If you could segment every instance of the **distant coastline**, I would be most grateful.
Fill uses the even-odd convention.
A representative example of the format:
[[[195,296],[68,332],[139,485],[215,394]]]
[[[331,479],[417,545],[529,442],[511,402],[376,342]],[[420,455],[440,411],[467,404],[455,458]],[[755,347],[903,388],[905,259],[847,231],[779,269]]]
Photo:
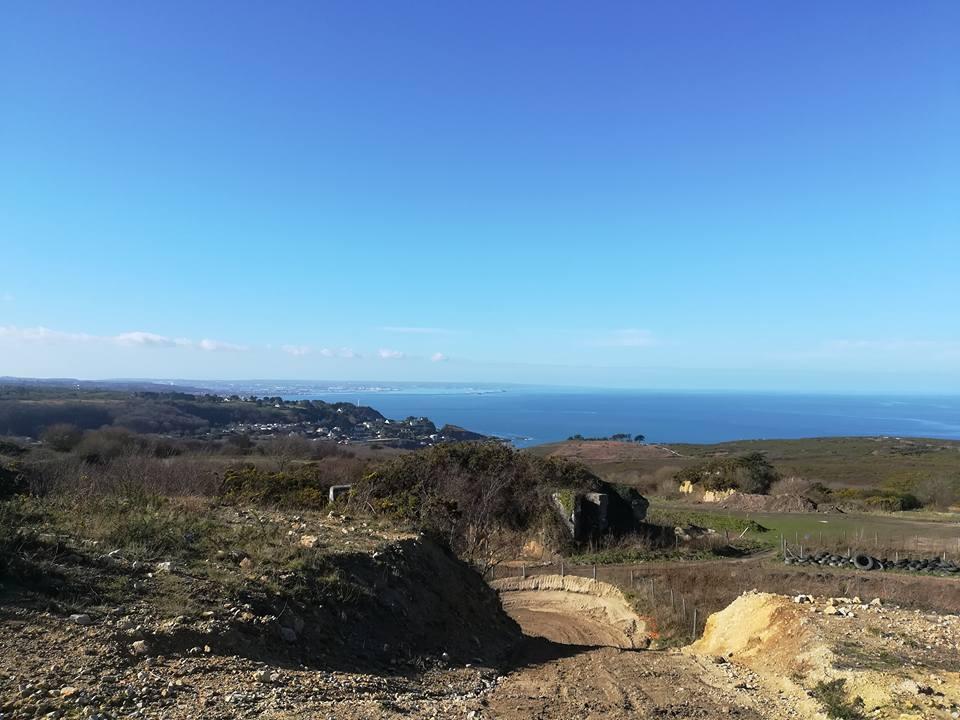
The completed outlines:
[[[642,434],[652,443],[712,443],[752,439],[793,439],[817,437],[894,436],[960,440],[960,395],[826,394],[588,389],[481,383],[435,383],[249,380],[214,382],[209,381],[129,379],[99,383],[116,388],[169,390],[198,387],[221,394],[249,394],[279,396],[289,400],[321,400],[370,406],[389,418],[428,417],[439,426],[449,424],[510,441],[520,447],[560,441],[577,434],[589,437],[606,437],[617,433]],[[49,381],[5,377],[5,382],[77,384],[90,388],[98,383],[65,379]]]

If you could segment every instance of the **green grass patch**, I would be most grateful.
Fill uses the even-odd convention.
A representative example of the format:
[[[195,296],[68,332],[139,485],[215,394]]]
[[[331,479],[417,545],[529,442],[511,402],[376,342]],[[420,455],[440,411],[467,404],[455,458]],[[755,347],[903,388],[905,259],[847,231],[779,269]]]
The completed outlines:
[[[756,533],[766,533],[768,528],[755,521],[748,518],[696,510],[690,510],[651,506],[647,516],[648,521],[654,524],[669,526],[686,526],[693,525],[709,528],[719,532],[726,531]]]
[[[861,720],[865,717],[863,713],[863,700],[858,697],[848,701],[845,680],[841,678],[829,682],[825,681],[820,682],[810,691],[810,695],[821,703],[826,714],[831,718],[838,720]]]
[[[693,561],[715,560],[733,557],[743,557],[767,549],[767,545],[747,540],[741,540],[734,544],[708,547],[686,546],[670,549],[614,548],[590,553],[583,553],[569,556],[566,560],[573,565],[595,565],[630,564],[646,562]]]

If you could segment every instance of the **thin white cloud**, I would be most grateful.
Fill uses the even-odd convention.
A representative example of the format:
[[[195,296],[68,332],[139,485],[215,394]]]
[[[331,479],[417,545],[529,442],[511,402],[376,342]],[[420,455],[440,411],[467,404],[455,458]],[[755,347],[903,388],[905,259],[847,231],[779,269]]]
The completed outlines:
[[[339,349],[323,348],[318,351],[318,354],[323,357],[330,358],[353,359],[358,359],[362,356],[351,348],[343,347]]]
[[[4,338],[21,341],[42,343],[51,342],[87,342],[97,340],[96,336],[80,333],[66,332],[54,330],[42,326],[28,327],[10,326],[0,326],[0,338]]]
[[[181,338],[175,339],[153,333],[140,331],[134,331],[119,334],[111,339],[119,345],[128,346],[165,347],[187,347],[192,344],[189,340]]]
[[[436,335],[449,334],[449,330],[441,328],[408,326],[386,326],[379,328],[383,331],[391,333],[402,334],[429,335]]]
[[[301,357],[310,354],[311,350],[308,346],[288,345],[284,345],[280,347],[283,352],[295,357]]]
[[[448,360],[448,356],[440,352],[436,352],[429,358],[433,362],[444,362]]]
[[[378,356],[382,359],[401,359],[406,355],[402,352],[397,350],[382,348],[378,352]]]
[[[247,346],[239,345],[231,343],[208,339],[202,339],[197,343],[197,347],[202,350],[210,352],[242,352],[248,350]]]
[[[657,344],[657,340],[650,331],[643,329],[627,328],[613,331],[595,341],[593,344],[608,347],[621,347],[626,348],[649,347]]]
[[[12,303],[15,301],[15,297],[13,293],[9,292],[5,292],[0,295],[0,301],[7,303]]]
[[[104,336],[54,330],[41,326],[32,327],[0,326],[0,338],[33,343],[98,343],[133,348],[190,348],[213,352],[218,351],[243,351],[248,347],[210,339],[203,339],[197,342],[182,338],[174,338],[144,331],[131,331],[109,336]]]

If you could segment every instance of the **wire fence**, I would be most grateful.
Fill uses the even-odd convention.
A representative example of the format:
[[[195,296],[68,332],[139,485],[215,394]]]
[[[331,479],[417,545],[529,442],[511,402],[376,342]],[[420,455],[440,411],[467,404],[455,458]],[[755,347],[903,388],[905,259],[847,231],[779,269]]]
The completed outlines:
[[[845,553],[848,557],[855,553],[861,553],[892,558],[909,557],[938,557],[944,560],[960,561],[960,528],[956,537],[932,537],[913,534],[883,534],[865,529],[853,532],[825,533],[823,531],[802,533],[784,534],[780,536],[781,553],[788,549],[795,554],[804,555],[812,551],[820,550],[838,553]]]
[[[561,558],[549,562],[509,564],[492,567],[485,576],[488,580],[545,575],[584,577],[613,585],[624,591],[649,622],[651,631],[662,638],[679,644],[693,641],[702,634],[709,613],[691,596],[674,587],[654,569],[640,566],[633,568],[617,565],[571,565]]]
[[[871,568],[857,566],[854,560],[859,554],[888,561],[884,569],[911,571],[913,575],[934,574],[960,579],[960,538],[934,538],[917,535],[883,535],[865,530],[853,533],[796,533],[792,539],[781,533],[775,556],[771,552],[766,559],[783,561],[799,557],[808,558],[811,566],[816,565],[817,575],[761,571],[757,563],[726,565],[719,556],[716,561],[643,562],[635,564],[571,564],[562,558],[542,562],[502,564],[491,568],[485,576],[488,580],[543,575],[577,576],[608,583],[622,589],[663,641],[678,644],[690,642],[700,637],[710,614],[723,608],[739,594],[759,587],[771,592],[791,593],[815,591],[836,593],[840,596],[888,595],[884,572],[859,572],[865,570],[881,570],[875,562]],[[840,556],[844,561],[831,562],[829,558],[818,565],[813,558],[823,554]],[[722,544],[729,542],[726,533],[718,533],[710,539]],[[837,575],[823,575],[822,565],[835,566]],[[901,561],[926,559],[918,566],[903,565]],[[901,597],[899,602],[908,602],[908,598]],[[711,567],[709,574],[702,563]]]

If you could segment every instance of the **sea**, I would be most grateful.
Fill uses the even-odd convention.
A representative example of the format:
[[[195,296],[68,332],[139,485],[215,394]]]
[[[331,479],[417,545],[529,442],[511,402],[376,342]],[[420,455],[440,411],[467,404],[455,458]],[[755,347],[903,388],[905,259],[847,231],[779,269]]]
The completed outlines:
[[[448,423],[509,440],[521,447],[563,440],[571,436],[604,437],[617,433],[645,436],[647,442],[662,443],[676,442],[709,443],[746,439],[779,439],[832,436],[882,436],[960,439],[960,396],[849,395],[734,392],[610,390],[513,386],[396,383],[281,383],[265,381],[253,386],[244,383],[244,391],[296,399],[319,399],[331,402],[345,401],[373,407],[387,417],[427,416],[439,426]]]

